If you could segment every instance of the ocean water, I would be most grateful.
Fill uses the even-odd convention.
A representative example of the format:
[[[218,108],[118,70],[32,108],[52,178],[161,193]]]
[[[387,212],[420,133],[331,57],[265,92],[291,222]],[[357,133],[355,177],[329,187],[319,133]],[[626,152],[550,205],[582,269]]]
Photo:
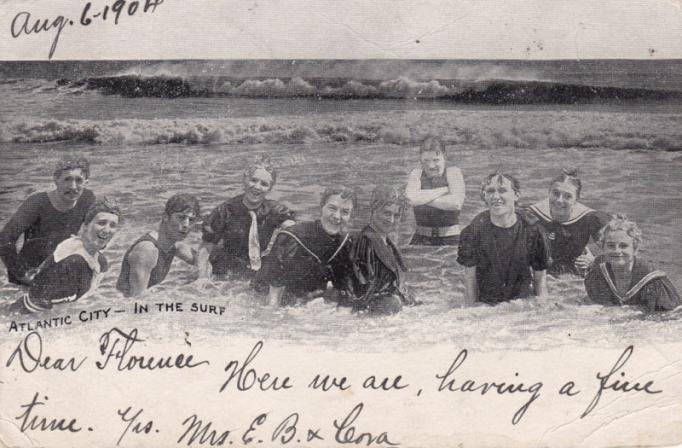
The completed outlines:
[[[134,240],[157,225],[166,199],[179,191],[199,195],[204,213],[241,191],[240,178],[245,162],[255,153],[269,153],[281,170],[272,197],[288,204],[305,219],[314,218],[323,186],[341,182],[356,187],[361,203],[352,223],[355,230],[367,223],[369,191],[378,182],[401,186],[418,162],[417,143],[427,135],[438,135],[448,144],[448,162],[462,168],[468,191],[461,218],[464,224],[484,208],[477,193],[484,176],[500,167],[517,175],[522,184],[522,202],[531,203],[545,197],[549,180],[565,167],[578,167],[584,185],[582,201],[595,209],[626,213],[643,228],[644,242],[640,256],[668,273],[675,285],[682,291],[682,61],[421,61],[116,61],[106,62],[0,63],[0,161],[0,225],[5,223],[28,194],[50,188],[52,162],[67,152],[86,154],[92,165],[91,189],[120,201],[126,221],[106,252],[112,267],[97,295],[53,311],[54,316],[105,307],[132,308],[132,300],[122,298],[114,289],[123,253]],[[682,326],[677,312],[652,317],[632,308],[607,308],[590,304],[578,277],[550,278],[550,304],[519,300],[494,307],[463,308],[462,268],[457,265],[455,248],[408,247],[403,248],[410,271],[406,279],[424,304],[390,317],[358,316],[318,300],[305,306],[273,310],[261,306],[244,281],[233,280],[196,287],[192,268],[176,260],[167,280],[137,302],[177,301],[227,306],[223,316],[192,313],[138,315],[133,322],[160,336],[196,325],[215,333],[273,337],[335,348],[342,333],[345,346],[361,349],[378,343],[391,350],[450,342],[471,347],[537,349],[566,344],[620,346],[623,340],[657,343],[677,340]],[[0,314],[8,322],[7,304],[22,293],[0,273]],[[400,228],[400,242],[405,245],[415,224],[409,212]],[[192,232],[188,241],[198,245],[200,232]]]

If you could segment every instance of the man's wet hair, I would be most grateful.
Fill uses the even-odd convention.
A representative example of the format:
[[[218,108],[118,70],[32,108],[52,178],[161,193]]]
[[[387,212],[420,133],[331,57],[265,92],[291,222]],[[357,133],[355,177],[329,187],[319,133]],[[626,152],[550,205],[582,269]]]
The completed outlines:
[[[421,154],[425,152],[436,152],[437,154],[441,154],[445,155],[445,144],[440,138],[436,137],[428,137],[421,142],[419,149],[419,153]]]
[[[85,157],[81,156],[68,155],[63,157],[55,163],[55,167],[52,175],[56,178],[60,177],[63,172],[76,169],[81,169],[86,179],[89,178],[90,172],[90,166],[89,162]]]
[[[508,174],[499,169],[493,173],[489,174],[484,180],[481,186],[480,191],[481,199],[485,202],[485,191],[486,187],[492,183],[495,178],[503,179],[507,179],[511,184],[512,188],[517,194],[521,195],[521,187],[520,183],[517,178],[510,174]],[[498,183],[502,182],[498,179]]]
[[[169,216],[175,213],[191,210],[197,218],[200,214],[200,204],[197,198],[193,195],[185,193],[179,193],[181,194],[176,194],[169,198],[165,205],[165,214]]]
[[[121,210],[115,202],[111,200],[106,197],[102,197],[104,198],[99,199],[90,207],[86,213],[84,220],[84,224],[87,225],[93,220],[98,213],[109,213],[118,216],[119,220],[119,224],[121,224],[123,220],[122,214]]]
[[[320,206],[324,207],[330,197],[334,195],[338,195],[344,200],[351,200],[353,206],[353,210],[357,208],[357,197],[356,192],[352,189],[345,186],[329,186],[322,192]]]
[[[257,155],[250,161],[245,169],[243,174],[245,178],[250,178],[254,173],[258,169],[263,169],[271,175],[272,179],[272,187],[276,182],[277,174],[277,170],[271,161],[270,157],[266,155]]]

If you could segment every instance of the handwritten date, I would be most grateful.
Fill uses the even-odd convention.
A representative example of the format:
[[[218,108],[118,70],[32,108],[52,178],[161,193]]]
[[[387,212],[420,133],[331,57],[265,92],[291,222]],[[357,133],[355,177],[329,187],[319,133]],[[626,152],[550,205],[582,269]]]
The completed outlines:
[[[68,26],[75,26],[76,22],[64,15],[59,15],[55,18],[40,18],[34,19],[30,11],[21,11],[15,15],[11,23],[10,31],[13,38],[18,38],[22,36],[52,31],[54,35],[47,58],[52,59],[63,31]],[[88,26],[92,24],[94,19],[101,18],[103,22],[113,17],[114,24],[118,25],[119,21],[123,15],[133,16],[139,13],[154,13],[157,7],[162,4],[165,0],[135,0],[131,1],[123,0],[116,0],[97,13],[92,10],[92,2],[87,2],[83,7],[78,24],[82,26]]]

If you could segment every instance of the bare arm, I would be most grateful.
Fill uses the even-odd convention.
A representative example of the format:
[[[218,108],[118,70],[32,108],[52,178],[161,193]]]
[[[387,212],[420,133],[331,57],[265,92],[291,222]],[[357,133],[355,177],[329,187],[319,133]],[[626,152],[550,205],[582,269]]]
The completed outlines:
[[[429,203],[430,206],[444,210],[460,210],[465,196],[465,186],[463,176],[460,169],[456,167],[449,167],[446,172],[446,176],[448,184],[448,193],[435,199]]]
[[[143,293],[147,288],[151,272],[158,262],[158,249],[150,241],[144,241],[137,244],[133,250],[129,254],[128,261],[130,267],[128,296],[137,296]]]
[[[209,261],[209,257],[212,252],[216,246],[216,244],[207,242],[202,242],[196,255],[196,264],[198,271],[198,279],[209,279],[212,272],[212,268]]]
[[[412,206],[416,206],[428,204],[435,199],[448,194],[449,190],[448,187],[441,187],[434,189],[422,190],[420,181],[422,170],[420,169],[415,169],[409,174],[405,193],[407,198]]]
[[[197,255],[199,255],[197,251],[187,244],[178,241],[175,245],[176,250],[175,255],[180,259],[191,265],[196,265],[198,259]]]
[[[533,270],[534,282],[534,287],[536,296],[540,298],[545,298],[548,294],[547,284],[546,277],[547,279],[546,270],[537,271]]]
[[[470,306],[474,305],[478,298],[478,288],[476,276],[476,267],[465,267],[465,289],[466,287],[465,296],[465,306]]]

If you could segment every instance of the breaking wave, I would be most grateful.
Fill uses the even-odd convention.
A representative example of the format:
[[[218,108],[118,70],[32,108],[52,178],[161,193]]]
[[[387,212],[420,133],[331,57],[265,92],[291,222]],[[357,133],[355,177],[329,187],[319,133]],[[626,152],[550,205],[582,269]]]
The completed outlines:
[[[379,143],[401,145],[415,144],[428,135],[440,135],[448,145],[485,149],[503,147],[532,148],[598,148],[682,151],[682,117],[677,114],[651,114],[621,113],[615,121],[613,115],[605,112],[526,111],[520,116],[518,112],[493,110],[480,111],[395,111],[327,114],[312,119],[308,116],[296,116],[219,118],[85,120],[60,120],[18,117],[7,120],[0,119],[0,142],[25,143],[57,142],[62,141],[100,145],[136,144],[149,145],[174,143],[191,145],[214,144],[299,144],[325,142],[330,143]],[[645,127],[642,120],[647,120]]]
[[[303,98],[308,97],[324,99],[391,99],[440,100],[468,104],[575,104],[606,101],[655,101],[673,99],[682,99],[682,92],[639,88],[585,85],[533,80],[492,79],[484,80],[415,80],[405,77],[380,81],[337,78],[264,78],[236,79],[223,76],[209,77],[190,76],[186,77],[173,75],[169,72],[148,76],[139,74],[93,77],[77,80],[61,79],[56,82],[56,87],[96,91],[105,95],[117,95],[128,98],[141,97],[175,98],[190,97],[214,97],[219,96],[261,98]]]

